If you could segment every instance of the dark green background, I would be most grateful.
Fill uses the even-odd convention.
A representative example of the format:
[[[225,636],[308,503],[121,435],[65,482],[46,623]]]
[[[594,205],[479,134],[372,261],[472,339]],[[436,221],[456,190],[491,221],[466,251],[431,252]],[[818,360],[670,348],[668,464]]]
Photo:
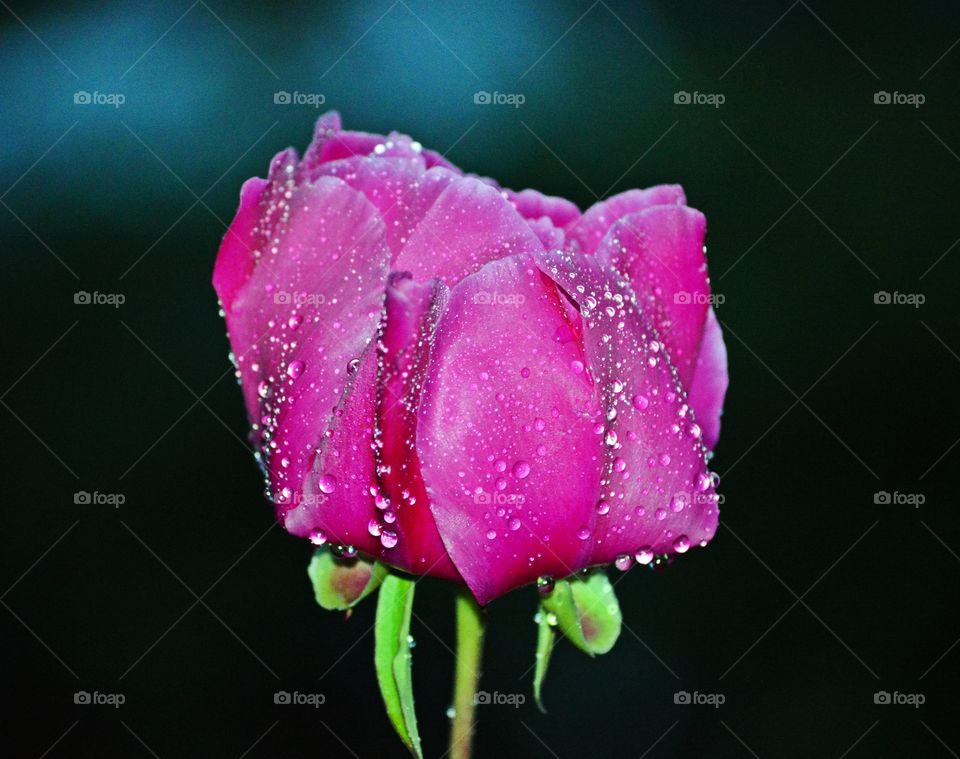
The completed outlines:
[[[765,757],[956,756],[959,547],[956,504],[960,331],[956,317],[957,243],[960,135],[956,109],[960,45],[960,12],[954,3],[485,2],[245,3],[8,3],[0,9],[0,237],[2,241],[3,543],[3,735],[11,756],[240,757],[404,756],[384,717],[372,671],[371,602],[346,621],[314,606],[304,572],[311,547],[275,528],[252,457],[241,443],[246,423],[210,281],[214,257],[244,178],[263,174],[273,153],[288,145],[305,148],[317,110],[272,103],[276,90],[322,93],[351,129],[407,132],[468,170],[590,204],[598,195],[661,182],[680,182],[708,219],[709,262],[727,336],[731,381],[715,467],[723,476],[722,526],[709,549],[692,552],[661,575],[634,569],[617,586],[627,628],[613,652],[592,662],[562,643],[546,683],[547,716],[532,707],[481,706],[478,756]],[[443,754],[452,664],[451,587],[427,581],[418,587],[414,679],[427,756]],[[483,689],[529,694],[536,598],[529,588],[492,603]],[[325,693],[321,710],[273,705],[278,689]],[[122,709],[73,705],[79,689],[126,694]],[[76,90],[124,93],[122,108],[74,105]],[[73,305],[80,289],[125,294],[122,308]],[[722,709],[673,704],[678,690],[725,694]],[[874,705],[878,690],[925,694],[923,708]],[[523,107],[476,106],[475,90],[525,94]],[[673,104],[677,90],[725,94],[721,108]],[[77,490],[125,494],[121,508],[73,504]],[[921,308],[873,304],[878,290],[924,294]],[[925,94],[921,108],[873,103],[878,90]],[[922,507],[874,504],[880,490],[924,494]]]

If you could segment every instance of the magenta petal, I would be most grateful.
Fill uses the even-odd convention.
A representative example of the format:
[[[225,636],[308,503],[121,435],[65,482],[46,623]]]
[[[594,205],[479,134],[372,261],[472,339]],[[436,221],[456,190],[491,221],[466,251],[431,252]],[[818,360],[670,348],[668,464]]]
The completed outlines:
[[[663,310],[656,323],[670,350],[671,357],[685,386],[689,388],[709,306],[710,289],[704,250],[706,222],[702,213],[685,206],[657,206],[622,218],[611,228],[595,253],[602,264],[612,266],[628,277],[638,297],[656,300]]]
[[[363,194],[379,211],[385,225],[388,243],[395,259],[431,207],[450,185],[461,180],[459,176],[445,168],[425,169],[421,159],[374,156],[370,157],[353,157],[325,163],[316,170],[316,175],[336,176]]]
[[[721,329],[712,306],[708,312],[689,394],[689,400],[703,429],[704,442],[708,448],[713,449],[719,439],[720,421],[724,399],[728,384],[727,355]]]
[[[300,491],[288,503],[280,504],[285,527],[291,534],[310,538],[315,543],[327,542],[351,546],[368,555],[379,556],[381,543],[368,530],[369,520],[375,515],[376,470],[374,454],[374,439],[377,398],[376,389],[378,367],[376,346],[373,342],[365,350],[333,414],[325,433],[319,437],[317,451],[303,479]]]
[[[543,270],[578,303],[583,315],[583,341],[605,417],[603,436],[602,492],[589,533],[591,564],[609,563],[621,554],[633,554],[642,547],[652,547],[656,553],[682,553],[692,544],[711,539],[716,529],[718,515],[713,484],[706,471],[705,450],[684,392],[675,375],[645,302],[637,299],[625,279],[590,255],[550,252],[539,258]]]
[[[271,243],[262,251],[253,272],[226,312],[231,343],[238,362],[245,392],[252,393],[257,407],[251,421],[256,425],[260,452],[275,504],[296,534],[308,534],[311,527],[300,503],[304,475],[313,465],[314,454],[328,428],[336,432],[334,411],[351,380],[350,372],[377,335],[389,260],[383,225],[374,207],[361,195],[337,179],[323,177],[313,184],[287,185],[288,198],[277,192],[262,210]],[[367,460],[355,463],[359,471],[372,461],[372,451],[360,449]],[[327,494],[335,502],[347,492],[346,486]],[[351,512],[353,501],[343,510],[344,520],[361,516]]]
[[[446,303],[449,291],[440,281],[419,284],[405,274],[394,274],[391,278],[386,297],[385,322],[382,339],[383,352],[379,377],[378,436],[377,457],[383,498],[378,502],[377,527],[396,537],[396,545],[382,550],[381,558],[391,564],[417,574],[426,574],[459,580],[459,575],[446,552],[429,505],[415,444],[417,432],[417,414],[422,386],[430,355],[435,325]]]
[[[525,219],[532,220],[547,217],[556,226],[562,228],[579,218],[580,212],[576,205],[570,201],[556,196],[548,196],[532,189],[526,189],[518,192],[510,190],[505,190],[508,199]]]
[[[582,252],[593,253],[611,226],[625,215],[637,212],[656,205],[681,205],[685,203],[685,196],[680,185],[660,185],[641,190],[635,189],[624,192],[597,203],[592,206],[574,223],[567,229],[567,239],[576,242]]]
[[[435,277],[452,286],[490,261],[510,255],[541,250],[543,246],[536,235],[508,201],[493,187],[475,178],[465,177],[448,186],[425,215],[394,262],[394,269],[410,271],[417,280],[426,281]]]
[[[583,369],[583,353],[579,341],[559,339],[572,331],[558,291],[525,254],[492,262],[457,285],[439,322],[429,372],[420,405],[417,448],[434,515],[447,550],[473,594],[482,603],[545,574],[564,577],[581,567],[588,545],[577,537],[578,527],[588,522],[599,493],[600,444],[595,428],[597,411],[593,390]],[[490,293],[499,293],[504,298],[490,300]]]
[[[246,181],[241,190],[239,208],[225,235],[218,254],[213,275],[213,283],[222,307],[226,310],[230,310],[236,294],[245,283],[254,269],[255,261],[254,252],[260,248],[260,233],[258,227],[260,219],[260,203],[265,189],[269,184],[268,180],[254,177]]]

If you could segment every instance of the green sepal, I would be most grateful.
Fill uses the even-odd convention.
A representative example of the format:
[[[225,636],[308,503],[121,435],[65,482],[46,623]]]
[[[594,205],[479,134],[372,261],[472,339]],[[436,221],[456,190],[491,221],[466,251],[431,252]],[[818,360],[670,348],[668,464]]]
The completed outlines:
[[[386,567],[376,560],[372,562],[361,558],[345,559],[335,558],[329,550],[317,550],[310,561],[307,572],[312,584],[316,601],[323,608],[329,610],[348,610],[379,587],[387,573]]]
[[[413,579],[388,573],[382,583],[378,598],[375,623],[375,669],[388,716],[400,738],[415,757],[422,759],[422,752],[414,708],[412,685],[412,661],[409,634],[415,583]]]
[[[557,581],[553,590],[542,602],[543,611],[556,615],[557,626],[567,639],[581,650],[591,656],[607,653],[612,648],[620,634],[622,623],[622,616],[612,585],[603,570],[572,576],[564,580]]]
[[[550,614],[541,608],[536,618],[538,629],[533,688],[534,699],[540,712],[546,713],[541,696],[542,686],[546,675],[556,636],[553,627],[549,622]]]

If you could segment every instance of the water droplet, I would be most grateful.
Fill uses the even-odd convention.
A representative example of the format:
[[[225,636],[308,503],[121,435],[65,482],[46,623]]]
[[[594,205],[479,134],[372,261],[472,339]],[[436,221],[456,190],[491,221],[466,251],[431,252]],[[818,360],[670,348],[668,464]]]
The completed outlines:
[[[379,522],[375,519],[371,519],[368,523],[368,531],[370,535],[376,537],[381,535],[381,528]]]
[[[676,553],[685,553],[690,547],[690,539],[685,535],[680,535],[673,541],[673,548]]]
[[[325,533],[321,530],[315,530],[309,533],[309,539],[312,544],[317,546],[321,546],[326,543],[328,538]]]
[[[587,540],[590,536],[590,530],[585,526],[581,526],[576,533],[577,538],[581,540]]]
[[[384,529],[380,535],[380,541],[384,548],[392,548],[396,546],[398,542],[398,538],[396,532]]]
[[[497,535],[496,531],[492,529],[491,529],[486,532],[486,537],[488,540],[492,540],[496,539]]]
[[[517,460],[512,467],[512,474],[518,479],[525,479],[530,473],[531,467],[525,460]]]
[[[288,366],[286,372],[291,379],[297,379],[302,373],[305,367],[305,363],[299,360],[293,360]]]
[[[621,571],[627,571],[632,567],[633,559],[629,554],[621,554],[616,557],[614,564],[617,569]]]
[[[575,374],[581,374],[584,370],[584,363],[578,360],[571,361],[570,367],[571,371]]]
[[[597,513],[601,515],[605,515],[609,513],[610,509],[610,505],[606,500],[600,499],[596,505],[596,509]]]
[[[633,406],[637,409],[641,411],[646,409],[649,405],[649,401],[647,397],[642,395],[635,395],[632,400]]]
[[[514,517],[510,519],[508,525],[511,531],[517,531],[521,526],[521,522],[519,518]]]
[[[657,508],[654,513],[655,518],[659,521],[665,520],[667,514],[666,510],[662,508]]]
[[[270,389],[269,384],[265,381],[260,381],[257,387],[257,391],[260,398],[265,398],[269,395]]]
[[[321,491],[326,494],[331,494],[337,489],[337,479],[331,474],[324,474],[319,481],[318,486]]]
[[[555,587],[555,581],[553,577],[549,575],[539,576],[536,582],[536,586],[539,593],[543,595],[547,595],[553,591]]]
[[[636,551],[635,558],[638,564],[645,565],[650,564],[654,558],[654,552],[650,546],[643,546]]]

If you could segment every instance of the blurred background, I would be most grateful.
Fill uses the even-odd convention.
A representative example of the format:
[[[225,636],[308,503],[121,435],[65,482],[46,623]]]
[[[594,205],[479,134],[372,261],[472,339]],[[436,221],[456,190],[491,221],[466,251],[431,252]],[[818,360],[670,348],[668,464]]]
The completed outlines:
[[[349,620],[316,607],[305,573],[312,547],[277,528],[244,436],[247,426],[210,280],[214,257],[246,177],[265,174],[271,156],[288,145],[305,148],[317,115],[334,107],[351,129],[406,132],[469,171],[572,199],[581,207],[628,188],[677,181],[708,218],[709,263],[729,352],[731,384],[715,460],[725,501],[716,539],[659,574],[635,568],[617,585],[626,627],[614,651],[592,661],[561,641],[545,686],[546,716],[533,706],[481,705],[477,756],[762,757],[957,756],[960,536],[949,486],[957,481],[960,331],[954,304],[958,270],[960,10],[955,3],[697,2],[435,2],[399,0],[342,3],[94,2],[0,2],[0,226],[3,329],[0,338],[5,473],[0,625],[4,643],[3,733],[7,757],[404,757],[384,714],[372,668],[372,603],[361,604]],[[426,756],[444,754],[453,664],[452,587],[427,581],[418,590],[414,684]],[[491,604],[482,689],[530,695],[536,592],[525,588]],[[322,708],[274,705],[277,690],[325,694]],[[77,691],[123,695],[121,706],[75,704]],[[724,697],[721,706],[676,703],[683,692]],[[112,502],[75,504],[79,491],[112,495]],[[81,291],[99,294],[100,303],[75,303]],[[475,103],[476,92],[500,93],[491,103]]]

